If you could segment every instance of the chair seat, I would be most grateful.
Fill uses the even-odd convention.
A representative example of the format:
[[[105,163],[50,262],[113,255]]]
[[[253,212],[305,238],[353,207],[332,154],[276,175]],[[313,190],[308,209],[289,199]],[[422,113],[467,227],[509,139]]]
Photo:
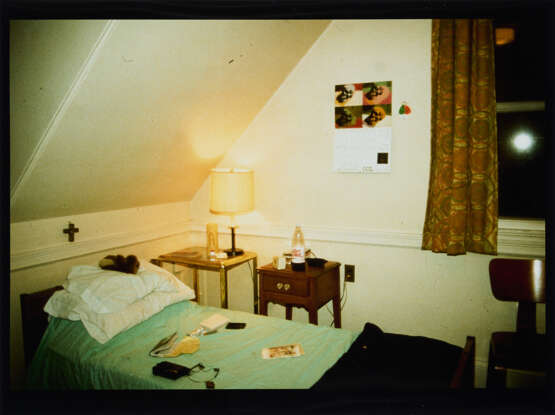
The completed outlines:
[[[492,334],[491,341],[494,369],[513,369],[539,371],[545,371],[547,366],[547,339],[544,334],[507,332],[496,332]]]

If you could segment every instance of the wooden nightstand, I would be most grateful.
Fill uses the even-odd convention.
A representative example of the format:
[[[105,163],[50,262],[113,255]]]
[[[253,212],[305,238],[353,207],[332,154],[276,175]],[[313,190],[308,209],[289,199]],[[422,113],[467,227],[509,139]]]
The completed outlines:
[[[293,271],[289,263],[285,270],[277,270],[270,264],[258,268],[260,292],[259,296],[260,306],[260,314],[267,315],[267,307],[268,301],[286,306],[286,319],[292,320],[292,306],[302,307],[308,310],[310,323],[317,325],[318,321],[317,310],[331,300],[333,300],[334,327],[341,328],[340,287],[340,276],[339,271],[340,263],[328,261],[323,268],[305,266],[305,271]]]

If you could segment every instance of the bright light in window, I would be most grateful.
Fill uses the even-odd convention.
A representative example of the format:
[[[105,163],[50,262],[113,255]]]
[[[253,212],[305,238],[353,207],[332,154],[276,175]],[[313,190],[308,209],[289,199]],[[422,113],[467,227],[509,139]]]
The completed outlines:
[[[518,151],[521,152],[529,151],[533,144],[534,140],[532,136],[528,133],[524,132],[520,132],[522,133],[517,134],[512,140],[513,147]]]

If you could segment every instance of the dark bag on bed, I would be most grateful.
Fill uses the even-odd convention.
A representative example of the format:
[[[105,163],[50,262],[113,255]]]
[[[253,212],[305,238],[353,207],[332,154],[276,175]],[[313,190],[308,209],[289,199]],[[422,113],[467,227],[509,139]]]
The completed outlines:
[[[345,390],[364,389],[405,390],[440,389],[448,388],[455,372],[463,349],[445,342],[425,337],[385,333],[374,324],[366,323],[362,332],[348,350],[322,377],[312,388],[317,389],[341,389]]]

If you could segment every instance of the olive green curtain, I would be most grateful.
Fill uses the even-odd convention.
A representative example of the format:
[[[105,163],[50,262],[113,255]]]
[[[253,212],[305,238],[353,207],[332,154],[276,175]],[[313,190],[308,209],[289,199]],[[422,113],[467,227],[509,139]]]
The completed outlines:
[[[431,165],[426,215],[423,233],[422,249],[456,255],[471,252],[490,254],[497,254],[498,210],[497,135],[494,61],[494,34],[491,19],[439,19],[432,22],[432,88]]]

